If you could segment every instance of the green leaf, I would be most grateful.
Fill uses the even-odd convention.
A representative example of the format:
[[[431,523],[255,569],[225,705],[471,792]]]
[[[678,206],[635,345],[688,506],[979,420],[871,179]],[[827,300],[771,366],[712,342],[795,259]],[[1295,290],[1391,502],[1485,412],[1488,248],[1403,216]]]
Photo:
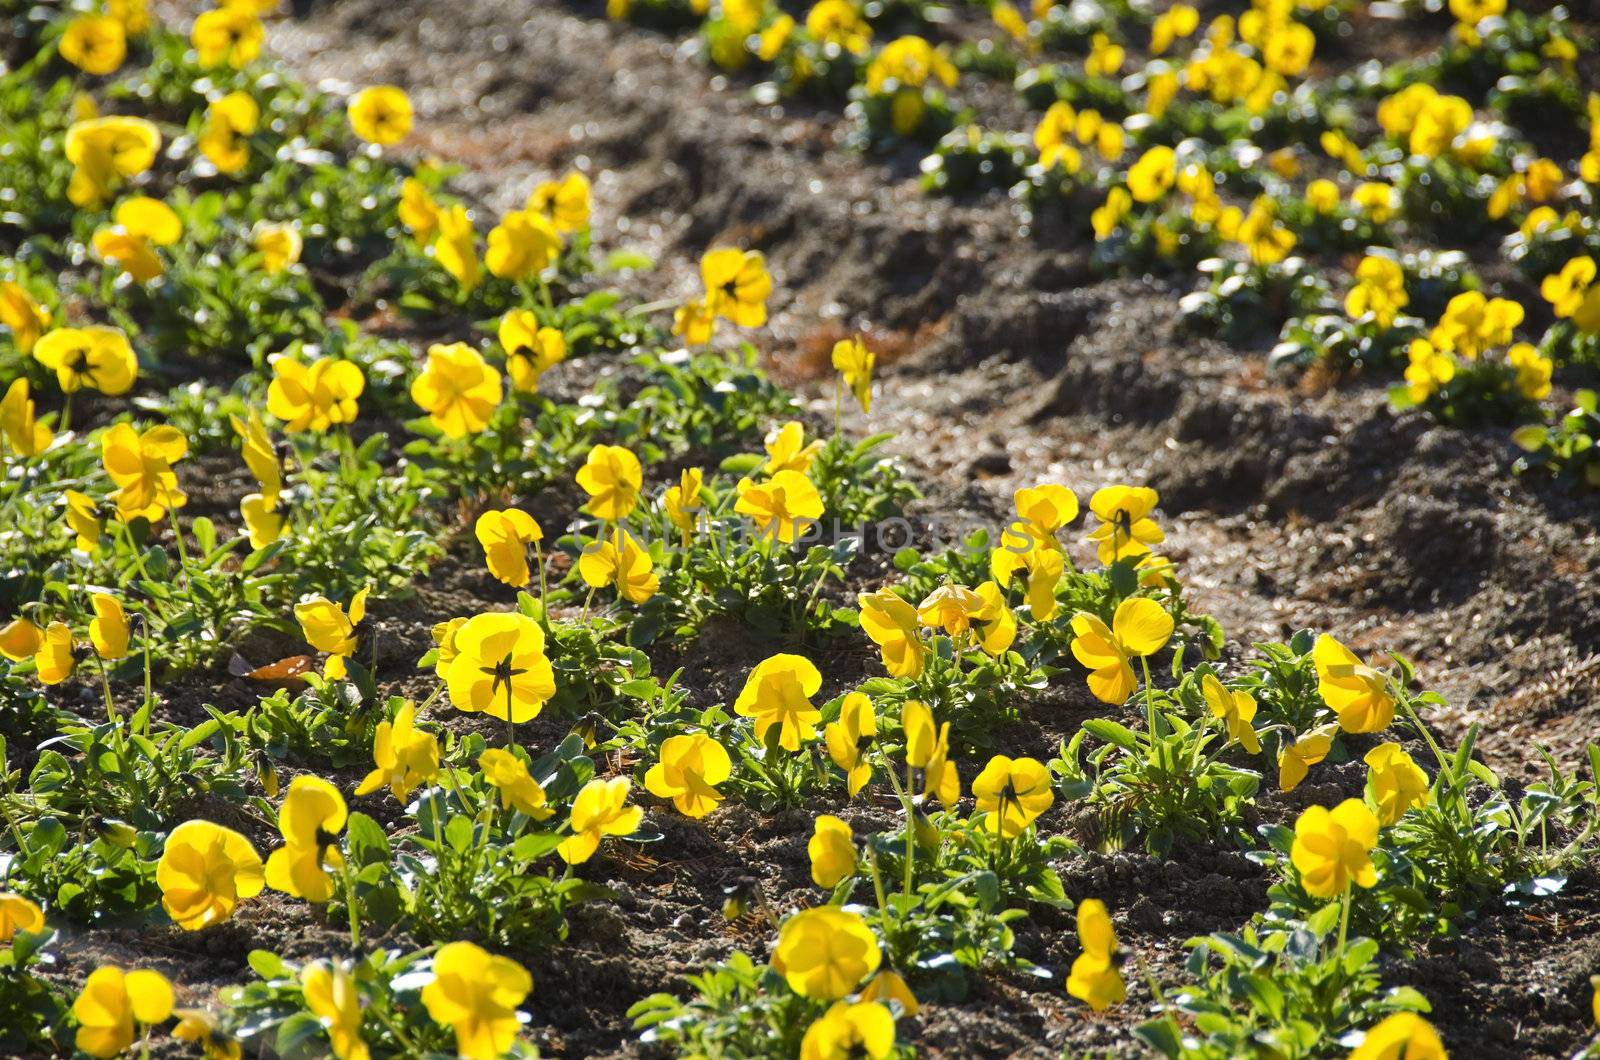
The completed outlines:
[[[1148,1021],[1135,1028],[1134,1034],[1140,1041],[1163,1056],[1177,1057],[1182,1053],[1181,1038],[1169,1019]]]
[[[1110,743],[1129,751],[1137,751],[1139,744],[1138,738],[1131,730],[1117,722],[1102,718],[1087,719],[1081,726],[1086,730],[1103,741]]]
[[[561,844],[563,837],[558,833],[529,833],[521,836],[512,844],[511,853],[516,860],[529,863],[555,850]]]
[[[1343,961],[1346,976],[1353,976],[1372,961],[1378,953],[1379,945],[1376,940],[1368,938],[1358,938],[1348,944]]]
[[[1512,434],[1512,440],[1515,445],[1527,452],[1535,452],[1544,447],[1547,442],[1549,434],[1548,429],[1541,425],[1526,425],[1515,430]]]
[[[270,980],[282,978],[288,975],[288,970],[282,959],[276,954],[266,950],[259,949],[250,951],[247,957],[247,961],[251,968],[264,980]]]
[[[1268,1014],[1274,1022],[1282,1019],[1284,1007],[1284,996],[1282,991],[1267,974],[1251,973],[1242,977],[1243,985],[1254,1006]]]
[[[1132,596],[1138,590],[1138,576],[1132,563],[1126,560],[1117,560],[1107,570],[1112,588],[1117,597],[1124,598]]]
[[[191,532],[199,547],[200,552],[204,555],[208,555],[215,550],[217,543],[217,534],[215,526],[211,519],[200,515],[191,521]]]
[[[655,266],[654,260],[644,253],[634,250],[623,249],[614,251],[606,257],[602,266],[604,271],[615,272],[626,270],[630,270],[642,272],[652,270]]]
[[[190,729],[178,743],[177,750],[181,752],[190,750],[206,742],[221,729],[221,723],[214,717]]]
[[[358,866],[388,862],[390,858],[390,848],[388,839],[381,826],[371,816],[358,812],[353,812],[348,817],[347,846],[353,862]]]
[[[471,847],[473,840],[473,827],[472,820],[466,816],[458,815],[451,818],[446,825],[444,832],[444,837],[447,844],[458,853],[464,852]]]
[[[323,1052],[326,1044],[323,1025],[318,1017],[309,1012],[296,1012],[278,1025],[275,1041],[275,1051],[280,1055],[287,1058],[308,1057]]]
[[[1387,994],[1386,999],[1389,1004],[1395,1007],[1411,1011],[1426,1013],[1431,1011],[1431,1005],[1426,996],[1414,988],[1407,986],[1392,988]]]
[[[1307,918],[1306,923],[1307,929],[1319,938],[1326,937],[1332,930],[1339,920],[1341,906],[1339,902],[1333,902],[1324,906]]]

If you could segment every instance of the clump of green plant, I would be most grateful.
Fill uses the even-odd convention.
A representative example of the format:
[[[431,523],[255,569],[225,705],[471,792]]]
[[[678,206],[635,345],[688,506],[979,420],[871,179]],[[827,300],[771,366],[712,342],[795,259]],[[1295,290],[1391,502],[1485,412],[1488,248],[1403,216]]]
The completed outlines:
[[[1280,1057],[1343,1056],[1344,1047],[1334,1044],[1351,1032],[1368,1027],[1394,1012],[1429,1012],[1428,1000],[1410,986],[1383,989],[1378,969],[1379,942],[1370,938],[1346,938],[1335,931],[1339,906],[1335,903],[1304,921],[1270,921],[1262,927],[1247,926],[1240,935],[1221,933],[1189,939],[1188,982],[1167,998],[1168,1014],[1143,1024],[1135,1031],[1141,1041],[1165,1057],[1189,1060],[1220,1060],[1265,1050]]]
[[[1513,434],[1513,442],[1524,451],[1512,467],[1516,473],[1570,478],[1592,488],[1600,489],[1600,398],[1595,390],[1583,389],[1576,393],[1573,408],[1550,425],[1531,424],[1518,428]]]
[[[1089,719],[1049,764],[1067,798],[1083,799],[1094,817],[1095,846],[1118,849],[1141,841],[1149,852],[1164,856],[1178,837],[1205,840],[1240,834],[1246,807],[1252,804],[1261,781],[1260,773],[1223,762],[1219,757],[1228,745],[1227,734],[1157,706],[1149,713],[1154,727],[1135,730],[1107,718]],[[1083,765],[1084,738],[1091,735],[1101,742]]]
[[[448,1028],[429,1019],[420,992],[433,979],[430,949],[407,952],[380,947],[351,962],[322,961],[296,965],[267,950],[252,950],[247,960],[257,979],[241,986],[226,988],[219,993],[220,1014],[216,1019],[216,1032],[248,1048],[262,1048],[286,1057],[333,1051],[330,1031],[354,1034],[374,1056],[396,1057],[433,1052],[446,1054],[454,1050],[454,1041]],[[314,978],[337,976],[349,983],[357,1000],[358,1023],[331,1028],[326,1002],[308,1000]],[[519,1043],[513,1055],[528,1056],[527,1046]]]
[[[1267,324],[1302,315],[1326,301],[1331,294],[1319,271],[1311,268],[1307,258],[1293,256],[1272,264],[1260,265],[1249,262],[1218,258],[1206,259],[1197,268],[1207,277],[1206,286],[1187,295],[1180,302],[1180,307],[1187,318],[1230,340],[1244,340]]]
[[[57,938],[56,930],[45,927],[36,930],[18,929],[0,950],[0,1048],[22,1055],[63,1051],[67,1046],[59,1032],[67,1014],[68,1004],[60,989],[41,975],[56,962],[51,949]]]

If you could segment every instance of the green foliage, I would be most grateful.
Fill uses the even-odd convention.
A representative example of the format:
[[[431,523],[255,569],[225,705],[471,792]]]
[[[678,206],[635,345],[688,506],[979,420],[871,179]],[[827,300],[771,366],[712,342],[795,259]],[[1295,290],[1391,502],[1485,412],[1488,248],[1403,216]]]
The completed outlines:
[[[19,931],[13,936],[8,947],[0,950],[0,1048],[17,1055],[35,1055],[59,1052],[66,1048],[57,1031],[65,1018],[68,1005],[59,988],[37,974],[49,970],[55,962],[55,955],[49,951],[58,936],[54,930],[46,928],[37,932]]]
[[[1330,295],[1325,281],[1304,257],[1290,257],[1279,263],[1264,266],[1218,258],[1207,259],[1199,264],[1199,271],[1208,277],[1207,286],[1184,297],[1179,304],[1186,317],[1230,341],[1244,341],[1273,323],[1300,315],[1326,301]]]
[[[804,1030],[821,1013],[823,1006],[792,993],[778,974],[765,965],[757,965],[747,954],[736,950],[727,961],[711,965],[705,971],[686,977],[693,994],[687,1002],[665,993],[651,995],[634,1004],[627,1012],[644,1043],[657,1044],[683,1054],[744,1056],[797,1055]]]
[[[1112,848],[1128,846],[1140,840],[1151,853],[1165,856],[1178,836],[1202,841],[1239,835],[1246,807],[1251,804],[1261,781],[1260,773],[1225,764],[1217,759],[1226,744],[1225,734],[1156,708],[1150,714],[1151,726],[1138,731],[1104,718],[1089,719],[1049,764],[1067,797],[1084,799],[1094,815],[1099,847]],[[1094,736],[1102,745],[1089,754],[1087,769],[1081,759],[1085,734]]]
[[[431,979],[432,958],[426,950],[407,954],[381,947],[356,960],[346,970],[355,983],[361,1012],[360,1035],[374,1056],[399,1057],[451,1052],[455,1046],[450,1030],[430,1020],[420,999],[421,990]],[[293,964],[266,950],[252,950],[247,959],[258,979],[242,986],[225,988],[218,997],[223,1006],[218,1030],[250,1049],[262,1049],[286,1057],[307,1056],[332,1052],[325,1023],[309,1007],[303,990],[305,966]],[[518,1055],[529,1055],[521,1046]]]
[[[566,938],[565,910],[578,903],[612,897],[609,889],[565,872],[558,876],[549,868],[562,837],[558,831],[515,810],[497,808],[496,791],[480,778],[472,781],[452,768],[442,786],[426,790],[408,810],[417,828],[399,841],[391,839],[369,818],[353,816],[347,843],[361,915],[381,925],[403,923],[423,938],[441,942],[469,938],[493,947]],[[568,803],[594,775],[594,763],[585,753],[582,737],[573,735],[545,756],[526,764],[553,804]],[[480,736],[465,738],[455,750],[459,760],[475,763],[485,747]],[[636,840],[651,838],[641,831]]]
[[[1287,1058],[1344,1056],[1347,1050],[1340,1040],[1352,1031],[1368,1027],[1392,1013],[1402,1011],[1428,1012],[1428,1002],[1411,987],[1383,989],[1378,971],[1378,942],[1367,938],[1332,938],[1339,908],[1336,902],[1304,921],[1271,923],[1262,929],[1247,926],[1241,935],[1221,933],[1189,939],[1188,982],[1171,997],[1171,1005],[1193,1023],[1193,1033],[1180,1028],[1174,1013],[1141,1025],[1136,1033],[1144,1044],[1166,1057],[1190,1060],[1216,1060],[1261,1052]]]
[[[1600,398],[1594,390],[1585,389],[1577,392],[1574,407],[1551,426],[1531,424],[1518,429],[1512,439],[1524,452],[1513,466],[1516,473],[1568,477],[1589,487],[1600,489],[1600,433]]]

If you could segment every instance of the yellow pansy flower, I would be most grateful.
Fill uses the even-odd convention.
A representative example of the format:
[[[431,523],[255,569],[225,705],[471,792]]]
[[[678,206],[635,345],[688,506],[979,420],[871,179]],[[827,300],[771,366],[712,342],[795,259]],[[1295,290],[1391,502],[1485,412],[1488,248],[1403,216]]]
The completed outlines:
[[[334,1056],[341,1060],[368,1060],[371,1051],[359,1033],[365,1014],[357,980],[343,962],[323,960],[306,965],[301,971],[301,991],[307,1007],[324,1024]]]
[[[1077,927],[1082,952],[1073,962],[1066,985],[1069,995],[1085,1002],[1097,1013],[1126,1000],[1125,985],[1115,962],[1117,942],[1113,926],[1104,903],[1098,899],[1090,898],[1079,903],[1076,915]]]
[[[347,675],[346,659],[355,652],[357,645],[355,629],[364,620],[369,589],[363,588],[355,594],[350,603],[348,613],[338,604],[320,595],[295,605],[294,612],[306,642],[319,651],[328,652],[329,656],[324,668],[324,675],[330,680],[339,680]]]
[[[707,251],[701,261],[701,276],[707,295],[707,306],[714,314],[742,327],[759,327],[767,322],[766,300],[772,292],[773,284],[762,253],[734,248],[718,248]]]
[[[411,232],[418,242],[425,245],[430,243],[439,226],[441,212],[426,185],[415,177],[406,177],[402,182],[398,214],[403,225]]]
[[[553,327],[540,325],[537,316],[528,309],[512,309],[502,317],[497,333],[498,341],[506,353],[506,367],[514,388],[520,392],[536,393],[541,375],[566,358],[567,344],[563,331]]]
[[[321,356],[308,366],[290,356],[280,356],[271,363],[274,377],[268,389],[268,412],[284,421],[285,430],[296,432],[323,432],[334,426],[354,422],[359,412],[358,399],[365,390],[365,378],[355,362]]]
[[[596,779],[589,781],[579,792],[574,802],[570,819],[573,834],[558,845],[557,852],[568,864],[577,864],[588,860],[597,851],[603,836],[628,836],[637,831],[642,819],[642,808],[626,804],[631,782],[624,776],[608,780]]]
[[[303,239],[297,226],[291,223],[281,224],[259,222],[254,228],[252,234],[253,248],[260,257],[263,270],[270,275],[274,275],[299,262],[303,248]]]
[[[1091,496],[1090,509],[1102,522],[1088,537],[1096,542],[1099,561],[1108,565],[1120,559],[1140,556],[1150,552],[1150,546],[1165,540],[1163,532],[1150,516],[1159,500],[1157,492],[1152,488],[1115,485],[1099,489]]]
[[[820,1017],[809,1026],[801,1042],[799,1060],[886,1060],[894,1051],[895,1027],[893,1014],[883,1004],[863,999],[855,1002],[837,1001]]]
[[[1229,741],[1237,743],[1251,754],[1259,754],[1262,746],[1251,722],[1258,708],[1255,699],[1247,692],[1228,689],[1214,675],[1205,674],[1201,682],[1202,695],[1212,716],[1225,722]]]
[[[198,142],[201,152],[221,174],[236,174],[247,165],[250,156],[248,138],[255,133],[259,125],[260,109],[254,98],[247,92],[236,90],[210,103],[207,108],[207,120]]]
[[[504,279],[524,280],[534,278],[552,265],[559,256],[563,245],[561,235],[552,222],[541,213],[531,210],[508,212],[489,233],[484,261],[491,274]]]
[[[71,1007],[78,1026],[73,1044],[81,1051],[95,1058],[112,1058],[128,1050],[135,1042],[137,1026],[149,1027],[164,1022],[172,1013],[174,997],[170,982],[158,972],[146,968],[126,972],[115,966],[108,965],[94,969]]]
[[[1447,1053],[1437,1032],[1426,1019],[1412,1012],[1401,1012],[1390,1015],[1366,1032],[1360,1044],[1349,1055],[1348,1060],[1447,1060]]]
[[[55,371],[58,384],[64,393],[70,394],[86,387],[111,396],[119,396],[131,389],[138,376],[137,360],[125,334],[118,328],[92,325],[80,328],[59,328],[44,334],[33,347],[33,356],[42,366]]]
[[[1030,757],[1012,758],[996,754],[972,782],[972,790],[978,812],[986,815],[985,829],[1008,840],[1017,837],[1054,803],[1054,799],[1049,772],[1042,763]]]
[[[171,466],[187,455],[188,443],[182,432],[170,426],[155,426],[140,433],[129,423],[118,423],[101,437],[102,465],[117,488],[111,495],[119,518],[126,523],[140,517],[154,523],[163,518],[167,510],[183,507],[188,498],[178,487],[176,475]]]
[[[483,431],[503,399],[503,382],[500,373],[487,362],[479,351],[462,341],[448,344],[434,344],[429,347],[425,369],[411,384],[410,395],[415,403],[429,414],[431,423],[448,438],[457,439]]]
[[[481,280],[481,269],[476,253],[475,229],[464,206],[457,204],[437,213],[436,236],[431,246],[433,255],[442,268],[457,281],[463,292],[471,292]]]
[[[583,173],[574,170],[558,181],[544,181],[537,185],[527,199],[526,208],[548,218],[558,232],[568,234],[587,230],[590,225],[591,204],[591,184]]]
[[[159,200],[140,196],[126,200],[118,206],[114,214],[115,225],[103,227],[96,231],[92,241],[95,252],[104,260],[118,264],[137,282],[144,283],[161,276],[164,270],[163,262],[152,248],[174,244],[182,235],[182,223],[174,211]]]
[[[516,1009],[533,988],[533,978],[521,965],[505,957],[490,954],[471,942],[453,942],[440,947],[433,960],[434,978],[421,990],[421,999],[430,1017],[440,1025],[450,1027],[455,1037],[456,1053],[465,1060],[497,1060],[509,1051],[521,1028]]]
[[[660,583],[651,556],[630,533],[619,530],[616,535],[591,543],[585,547],[578,561],[579,574],[586,584],[597,589],[615,585],[620,596],[640,605],[656,593]]]
[[[724,798],[715,787],[730,778],[732,770],[731,758],[721,744],[705,733],[694,733],[671,736],[661,744],[658,762],[646,772],[645,789],[658,797],[672,799],[678,811],[691,818],[705,817]]]
[[[1364,756],[1363,761],[1369,767],[1368,784],[1377,810],[1380,825],[1389,826],[1397,822],[1411,806],[1424,805],[1428,801],[1430,784],[1426,774],[1396,742],[1386,742],[1374,748]]]
[[[337,884],[326,868],[342,868],[343,859],[337,845],[337,835],[344,828],[348,815],[346,804],[337,789],[326,781],[312,775],[300,775],[292,782],[279,812],[278,825],[286,844],[272,852],[265,863],[265,881],[267,886],[316,904],[328,901],[335,892]]]
[[[527,585],[532,578],[527,556],[528,547],[544,538],[542,529],[533,517],[518,509],[485,511],[476,521],[474,529],[475,536],[484,550],[486,567],[496,579],[507,585],[519,588]]]
[[[126,29],[122,22],[112,17],[97,15],[84,15],[73,19],[62,34],[58,47],[61,57],[86,73],[99,76],[109,75],[117,70],[126,59]]]
[[[39,652],[44,642],[44,631],[34,623],[24,617],[16,617],[0,629],[0,656],[14,662],[20,662],[31,658]]]
[[[225,64],[240,71],[258,56],[264,42],[265,33],[261,21],[248,6],[226,5],[203,13],[196,18],[191,31],[191,42],[195,49],[201,66],[214,67]]]
[[[547,820],[554,815],[554,809],[547,805],[547,795],[543,788],[532,776],[523,760],[511,751],[491,747],[481,754],[478,763],[486,781],[499,792],[500,806],[511,809],[537,821]]]
[[[890,676],[914,679],[922,674],[927,648],[918,635],[920,626],[916,608],[888,588],[872,592],[858,594],[861,628],[881,650],[884,665]]]
[[[375,734],[373,752],[374,767],[355,789],[354,796],[364,796],[386,784],[395,798],[403,803],[418,785],[430,781],[438,774],[440,766],[440,752],[437,740],[432,734],[415,726],[415,706],[407,699],[391,722],[387,720],[379,722]]]
[[[854,798],[871,778],[873,769],[868,753],[877,735],[876,715],[870,698],[859,692],[850,692],[842,701],[838,720],[824,726],[824,742],[831,760],[846,772],[847,790],[850,797]]]
[[[0,892],[0,944],[10,944],[18,931],[39,932],[45,925],[45,917],[41,908],[32,900],[12,892]]]
[[[45,628],[33,658],[37,677],[42,684],[51,685],[60,684],[70,676],[75,666],[74,645],[71,629],[64,623],[55,620]]]
[[[162,142],[160,132],[152,122],[142,118],[121,116],[77,120],[68,128],[64,141],[65,157],[76,167],[68,189],[69,200],[75,205],[86,207],[99,206],[125,180],[143,173],[153,165]]]
[[[686,468],[680,474],[680,481],[663,492],[662,505],[673,525],[685,534],[693,532],[698,514],[704,510],[702,498],[704,489],[702,469],[698,468]]]
[[[1278,757],[1280,787],[1284,792],[1292,791],[1307,775],[1311,766],[1321,763],[1331,751],[1333,740],[1337,732],[1336,724],[1317,728],[1299,736],[1291,743],[1284,743]]]
[[[1173,617],[1154,600],[1136,597],[1124,600],[1115,611],[1112,624],[1108,627],[1099,617],[1089,612],[1076,612],[1070,623],[1074,636],[1070,647],[1076,659],[1091,671],[1087,679],[1090,691],[1102,702],[1121,705],[1132,695],[1137,683],[1130,659],[1152,655],[1166,645],[1174,629]]]
[[[876,359],[875,353],[869,351],[859,336],[836,341],[831,353],[831,365],[855,397],[863,413],[870,412],[872,375]]]
[[[36,419],[34,402],[30,396],[30,387],[26,377],[19,377],[12,382],[0,402],[0,451],[7,447],[22,458],[30,458],[46,451],[55,439],[50,427]]]
[[[1313,658],[1318,678],[1318,694],[1338,716],[1340,727],[1351,733],[1379,732],[1388,727],[1395,713],[1395,699],[1388,689],[1385,674],[1364,663],[1330,635],[1318,635],[1313,648]]]
[[[784,469],[761,483],[743,477],[736,486],[735,511],[750,518],[756,524],[762,538],[793,545],[798,541],[804,528],[815,523],[824,513],[824,503],[815,486],[804,473]]]
[[[519,613],[485,613],[472,617],[454,634],[453,645],[456,653],[446,673],[447,690],[453,705],[464,712],[483,712],[516,725],[536,717],[555,692],[554,670],[545,652],[545,634],[537,621]]]
[[[91,603],[96,617],[90,622],[89,631],[91,641],[98,656],[104,660],[118,660],[128,655],[130,635],[129,621],[122,605],[116,597],[106,593],[96,593],[91,596]]]
[[[1338,897],[1353,883],[1364,888],[1374,887],[1378,877],[1369,855],[1377,843],[1379,821],[1360,800],[1347,799],[1332,810],[1319,806],[1310,807],[1297,818],[1291,858],[1302,886],[1310,896],[1327,899]]]
[[[1126,178],[1128,191],[1134,202],[1149,203],[1162,199],[1176,180],[1176,157],[1173,148],[1163,145],[1158,145],[1148,149],[1129,169]]]
[[[755,733],[758,741],[766,743],[769,730],[777,727],[776,745],[790,752],[798,751],[802,743],[812,740],[817,734],[816,723],[821,719],[821,712],[811,704],[810,698],[820,690],[822,678],[816,666],[802,656],[780,652],[757,665],[748,677],[734,705],[735,714],[755,719]]]
[[[378,85],[362,89],[351,98],[346,111],[354,134],[366,141],[383,146],[391,146],[404,140],[411,131],[413,123],[413,108],[408,96],[402,89],[392,85]]]
[[[0,282],[0,323],[10,330],[13,344],[20,353],[27,354],[31,352],[39,338],[49,327],[52,319],[50,311],[35,300],[25,287],[13,281]]]
[[[155,873],[165,911],[182,929],[194,931],[229,919],[240,900],[257,896],[265,886],[264,866],[259,856],[244,835],[206,820],[193,820],[180,825],[168,835]]]
[[[860,915],[829,905],[804,910],[793,915],[782,924],[773,956],[773,966],[797,994],[815,1000],[835,1001],[852,992],[861,981],[874,973],[882,961],[882,953],[877,939]]]

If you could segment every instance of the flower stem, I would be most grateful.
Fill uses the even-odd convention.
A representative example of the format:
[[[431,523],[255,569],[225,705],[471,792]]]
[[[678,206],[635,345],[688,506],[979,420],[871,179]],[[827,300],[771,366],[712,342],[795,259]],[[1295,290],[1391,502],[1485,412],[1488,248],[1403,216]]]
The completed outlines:
[[[109,681],[108,670],[105,662],[96,648],[93,651],[100,677],[106,708],[108,721],[114,726],[118,725],[118,719],[113,696]]]
[[[1441,769],[1447,771],[1451,768],[1451,763],[1428,729],[1411,703],[1407,700],[1402,699],[1401,703],[1409,719],[1435,755]]]
[[[507,745],[508,750],[516,745],[514,725],[512,718],[513,713],[512,692],[511,682],[507,679],[506,688],[506,718],[505,716]]]
[[[1165,768],[1155,722],[1156,712],[1150,670],[1147,656],[1140,655],[1140,661],[1144,682],[1143,692],[1146,710],[1146,717],[1152,748],[1156,756],[1156,764],[1158,768]]]
[[[548,610],[548,591],[546,570],[540,541],[537,539],[533,542],[535,550],[538,569],[540,589],[541,619],[546,631],[550,632],[550,622]]]
[[[908,900],[912,897],[913,874],[915,851],[915,807],[909,793],[912,789],[912,768],[908,762],[906,767],[907,773],[906,780],[907,794],[904,798],[906,817],[906,861],[904,875],[904,893]]]
[[[427,698],[415,711],[415,716],[420,717],[438,698],[447,685],[441,680]]]
[[[360,948],[359,910],[354,885],[354,875],[346,863],[342,871],[349,923],[352,951]]]
[[[1348,883],[1341,897],[1341,916],[1337,944],[1336,959],[1342,958],[1345,949],[1352,904],[1352,888]]]

